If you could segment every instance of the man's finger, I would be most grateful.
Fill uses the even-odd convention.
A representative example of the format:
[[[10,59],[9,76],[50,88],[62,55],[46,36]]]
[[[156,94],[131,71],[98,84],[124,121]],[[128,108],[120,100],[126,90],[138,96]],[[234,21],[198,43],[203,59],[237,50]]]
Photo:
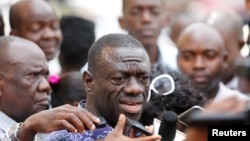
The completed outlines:
[[[126,123],[126,119],[125,115],[121,114],[120,115],[118,121],[118,122],[115,127],[114,130],[116,132],[119,134],[123,134],[124,128]]]

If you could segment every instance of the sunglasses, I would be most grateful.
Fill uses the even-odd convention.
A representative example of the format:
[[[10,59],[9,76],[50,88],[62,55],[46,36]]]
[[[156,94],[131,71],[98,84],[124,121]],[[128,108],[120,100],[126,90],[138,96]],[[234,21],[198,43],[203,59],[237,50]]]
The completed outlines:
[[[175,89],[175,84],[173,78],[168,74],[162,74],[164,75],[160,75],[154,78],[151,83],[150,86],[148,94],[147,101],[149,101],[151,97],[151,92],[152,90],[155,94],[162,95],[168,95],[172,93]]]

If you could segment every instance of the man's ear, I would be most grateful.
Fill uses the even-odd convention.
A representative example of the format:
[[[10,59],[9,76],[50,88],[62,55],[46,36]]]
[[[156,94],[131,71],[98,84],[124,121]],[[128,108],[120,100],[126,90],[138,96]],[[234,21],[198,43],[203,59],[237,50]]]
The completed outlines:
[[[163,23],[163,27],[167,27],[169,24],[171,19],[171,15],[170,12],[165,12],[164,15]]]
[[[87,93],[87,95],[93,95],[94,81],[92,73],[91,73],[88,71],[84,71],[83,76],[83,81],[84,87]]]
[[[10,34],[11,35],[18,35],[18,31],[15,29],[11,29]]]
[[[119,24],[122,29],[126,30],[124,21],[124,17],[122,16],[121,15],[118,19]]]
[[[226,68],[227,68],[228,62],[227,64],[228,58],[228,52],[226,51],[224,51],[223,58],[222,57],[223,61],[223,69]]]

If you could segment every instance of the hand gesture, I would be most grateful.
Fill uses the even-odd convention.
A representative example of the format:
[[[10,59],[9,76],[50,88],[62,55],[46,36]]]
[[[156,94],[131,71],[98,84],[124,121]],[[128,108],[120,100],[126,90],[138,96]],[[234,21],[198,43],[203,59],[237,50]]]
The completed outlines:
[[[117,124],[113,131],[105,138],[105,141],[112,141],[116,140],[123,141],[154,141],[162,139],[160,135],[156,135],[146,136],[145,135],[137,138],[131,138],[124,135],[123,134],[124,129],[126,124],[126,118],[122,113],[119,117],[119,119]]]
[[[31,116],[25,120],[20,131],[20,133],[18,137],[22,140],[29,140],[34,137],[36,133],[48,133],[52,131],[60,130],[65,129],[69,131],[70,132],[84,132],[86,128],[92,130],[96,129],[94,123],[99,123],[100,121],[101,120],[83,108],[79,108],[74,106],[68,105],[64,105],[51,109],[42,111],[38,113]]]

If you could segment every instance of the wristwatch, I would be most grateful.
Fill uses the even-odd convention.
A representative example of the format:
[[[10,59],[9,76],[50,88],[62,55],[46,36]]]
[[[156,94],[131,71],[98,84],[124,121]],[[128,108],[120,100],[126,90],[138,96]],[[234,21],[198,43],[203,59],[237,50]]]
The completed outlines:
[[[10,139],[10,141],[22,141],[18,138],[18,134],[20,133],[21,128],[23,124],[22,122],[20,123],[18,123],[12,126],[8,132],[8,135]]]

